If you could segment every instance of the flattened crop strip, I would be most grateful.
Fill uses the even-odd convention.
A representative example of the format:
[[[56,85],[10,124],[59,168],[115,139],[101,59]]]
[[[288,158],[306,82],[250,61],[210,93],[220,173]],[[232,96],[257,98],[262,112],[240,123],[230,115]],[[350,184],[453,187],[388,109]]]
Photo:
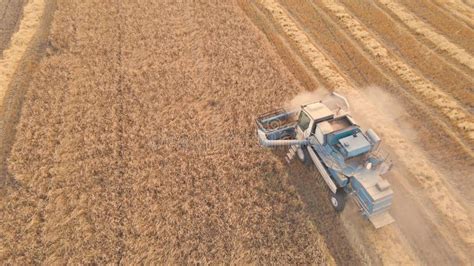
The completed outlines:
[[[463,65],[467,66],[469,69],[474,70],[474,58],[466,51],[450,41],[444,36],[436,32],[431,26],[424,22],[415,15],[409,11],[401,5],[393,1],[387,0],[378,0],[398,17],[401,21],[411,29],[417,33],[423,36],[431,42],[436,45],[439,50],[446,52],[449,56],[457,61]]]
[[[351,86],[341,75],[336,68],[334,68],[332,63],[314,46],[306,35],[300,31],[298,27],[286,13],[279,4],[272,0],[267,1],[265,0],[260,1],[263,5],[281,25],[283,30],[296,44],[303,54],[307,56],[313,64],[313,65],[321,76],[327,81],[330,86],[336,89],[343,89]]]
[[[438,0],[433,1],[438,5],[440,6],[448,12],[453,14],[456,17],[462,21],[467,22],[465,23],[471,27],[473,27],[474,23],[474,13],[472,8],[468,5],[459,0],[451,0],[447,1],[443,0],[442,1]]]
[[[428,24],[439,33],[446,37],[458,46],[466,50],[469,54],[474,55],[474,47],[471,42],[474,38],[474,33],[473,29],[461,21],[460,21],[451,13],[446,12],[442,7],[429,0],[414,1],[406,0],[398,0],[399,4],[404,6],[405,9],[410,11],[420,19]]]
[[[281,27],[288,37],[294,40],[301,52],[308,58],[312,65],[325,80],[336,90],[346,95],[356,106],[364,106],[364,112],[370,114],[371,120],[378,122],[372,125],[374,129],[383,134],[384,140],[393,150],[397,154],[399,159],[412,174],[415,178],[423,184],[426,190],[430,190],[429,196],[440,212],[444,214],[453,224],[458,231],[460,236],[468,243],[474,243],[474,237],[470,220],[464,207],[457,202],[452,196],[447,188],[443,185],[440,177],[424,154],[408,141],[390,121],[379,112],[377,108],[373,105],[340,74],[335,67],[314,45],[306,35],[287,14],[285,10],[276,2],[272,0],[260,0],[261,5],[270,12],[274,19]],[[412,259],[407,256],[406,261],[408,262]],[[432,182],[425,182],[428,178]]]
[[[345,29],[357,40],[361,43],[366,51],[376,60],[399,76],[404,81],[408,84],[433,107],[437,109],[453,123],[461,132],[465,132],[469,139],[474,140],[474,122],[471,114],[462,108],[457,101],[444,92],[439,88],[421,76],[407,64],[386,49],[381,42],[374,37],[362,24],[347,11],[343,5],[334,1],[323,0],[322,2],[334,15]]]

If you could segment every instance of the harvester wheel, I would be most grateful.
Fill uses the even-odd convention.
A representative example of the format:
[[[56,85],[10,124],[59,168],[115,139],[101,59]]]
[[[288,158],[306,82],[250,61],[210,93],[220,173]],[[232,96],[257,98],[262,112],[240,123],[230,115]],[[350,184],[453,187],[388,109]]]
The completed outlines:
[[[300,146],[297,150],[296,152],[299,159],[305,165],[309,165],[310,162],[309,153],[306,146]]]
[[[337,212],[341,212],[344,209],[345,205],[345,193],[343,190],[339,189],[336,193],[332,193],[330,199],[333,207]]]

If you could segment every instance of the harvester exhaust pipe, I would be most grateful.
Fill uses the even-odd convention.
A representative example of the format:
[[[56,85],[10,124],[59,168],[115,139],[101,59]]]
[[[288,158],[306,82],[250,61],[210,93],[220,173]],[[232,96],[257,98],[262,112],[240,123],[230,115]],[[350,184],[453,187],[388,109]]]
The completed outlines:
[[[259,142],[262,146],[268,147],[283,146],[288,146],[295,145],[299,146],[303,145],[307,145],[311,142],[307,139],[303,140],[269,140],[264,132],[260,130],[258,130],[258,134]]]

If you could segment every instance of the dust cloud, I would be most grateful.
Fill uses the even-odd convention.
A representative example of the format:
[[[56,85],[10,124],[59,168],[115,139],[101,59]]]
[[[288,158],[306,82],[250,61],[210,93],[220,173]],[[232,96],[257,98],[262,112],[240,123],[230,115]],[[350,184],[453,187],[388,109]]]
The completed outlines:
[[[364,102],[370,103],[371,107],[375,107],[375,111],[382,115],[384,118],[384,123],[389,123],[396,126],[401,133],[408,139],[414,142],[418,139],[418,134],[412,125],[411,125],[406,121],[410,121],[408,112],[404,109],[402,104],[387,91],[380,87],[376,86],[369,86],[361,89],[362,95]],[[363,105],[362,106],[361,101],[353,102],[348,98],[350,105],[350,112],[357,122],[365,129],[377,127],[380,121],[374,120],[374,117],[371,112],[367,112]],[[374,112],[374,109],[370,110]]]
[[[389,122],[396,125],[409,139],[416,140],[417,134],[413,127],[406,122],[409,115],[407,111],[403,108],[401,103],[388,92],[382,88],[377,86],[368,86],[361,89],[363,101],[351,101],[350,97],[340,93],[342,96],[346,97],[349,103],[349,112],[358,123],[364,128],[375,127],[379,122],[373,120],[373,116],[371,112],[367,112],[365,107],[362,103],[366,102],[375,107],[375,111],[384,116],[384,123]],[[286,101],[284,105],[285,109],[290,110],[299,108],[302,105],[322,100],[332,92],[322,87],[321,87],[314,91],[303,91],[294,96],[291,100]]]
[[[314,91],[307,91],[305,90],[301,92],[294,96],[291,100],[287,101],[284,105],[285,108],[289,110],[293,109],[298,108],[302,105],[310,103],[319,101],[329,94],[329,92],[324,88],[321,87]]]

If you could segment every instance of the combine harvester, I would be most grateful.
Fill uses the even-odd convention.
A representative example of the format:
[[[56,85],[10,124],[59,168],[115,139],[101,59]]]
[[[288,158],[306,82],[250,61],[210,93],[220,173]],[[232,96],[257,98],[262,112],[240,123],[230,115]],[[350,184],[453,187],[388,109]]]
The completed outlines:
[[[347,197],[352,196],[365,217],[367,217],[377,229],[393,222],[394,220],[388,211],[392,203],[393,193],[389,183],[381,177],[391,168],[391,164],[380,148],[380,137],[371,129],[363,133],[360,127],[349,114],[349,105],[346,98],[334,92],[320,101],[304,105],[297,109],[288,111],[283,109],[279,109],[260,116],[256,119],[258,136],[261,145],[266,147],[285,146],[290,147],[285,159],[289,163],[296,155],[306,166],[312,162],[331,191],[330,201],[337,212],[343,211]]]

